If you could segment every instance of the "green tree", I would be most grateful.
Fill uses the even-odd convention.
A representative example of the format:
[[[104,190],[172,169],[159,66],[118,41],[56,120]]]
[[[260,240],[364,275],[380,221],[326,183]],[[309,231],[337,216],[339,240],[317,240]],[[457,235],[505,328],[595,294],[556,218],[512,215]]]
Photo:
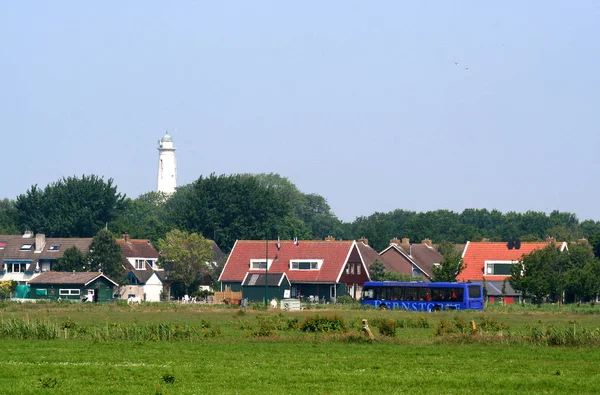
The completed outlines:
[[[185,288],[185,293],[189,295],[189,286],[200,277],[209,273],[209,267],[206,262],[211,262],[213,253],[210,241],[204,238],[201,234],[185,232],[176,229],[167,233],[164,239],[160,239],[158,243],[161,254],[159,263],[165,270],[172,281],[179,281],[183,283]]]
[[[90,245],[87,259],[90,271],[101,271],[112,280],[118,283],[123,283],[125,279],[125,271],[124,267],[125,261],[121,248],[115,239],[115,235],[105,229],[101,229],[94,237]]]
[[[15,202],[6,198],[0,200],[0,234],[19,234],[18,221],[18,213],[16,209]]]
[[[62,272],[60,271],[67,272],[73,271],[80,272],[88,271],[89,267],[87,263],[86,256],[76,246],[72,246],[65,251],[62,257],[59,258],[57,262],[52,268],[53,271]]]
[[[588,238],[588,242],[590,243],[593,252],[596,257],[600,258],[600,231],[597,231],[589,236]]]
[[[139,196],[135,199],[125,199],[123,203],[123,208],[120,215],[109,224],[109,228],[117,234],[128,233],[132,239],[148,239],[154,244],[168,232],[169,228],[165,207],[167,198],[164,194],[155,192],[149,192]]]
[[[464,267],[462,260],[461,252],[449,241],[442,241],[437,249],[443,258],[439,265],[433,266],[433,271],[434,281],[441,282],[450,281],[448,282],[456,281],[456,278],[463,269]]]
[[[522,292],[524,298],[531,298],[534,304],[540,304],[547,300],[555,301],[559,299],[564,289],[564,262],[560,252],[554,243],[553,244],[541,250],[535,251],[533,253],[523,256],[521,263],[513,265],[512,272],[509,282],[514,289]]]
[[[201,177],[193,183],[178,189],[174,195],[167,201],[166,206],[167,213],[171,221],[171,227],[214,237],[215,242],[226,252],[230,251],[237,239],[265,239],[265,229],[271,228],[276,224],[282,224],[285,218],[292,214],[290,202],[280,199],[278,194],[271,189],[263,187],[255,177],[248,175],[225,175],[217,176],[213,174],[208,177]],[[292,221],[286,221],[287,226],[295,226],[296,222]]]
[[[372,281],[382,281],[384,280],[385,272],[386,272],[384,264],[378,257],[370,266],[369,269],[369,274]]]
[[[20,230],[31,230],[37,233],[43,233],[51,237],[91,237],[107,224],[116,218],[122,210],[124,196],[117,192],[112,179],[106,181],[102,178],[94,175],[88,176],[84,175],[80,178],[76,177],[64,178],[47,186],[42,190],[35,185],[30,188],[26,193],[17,196],[16,207]]]

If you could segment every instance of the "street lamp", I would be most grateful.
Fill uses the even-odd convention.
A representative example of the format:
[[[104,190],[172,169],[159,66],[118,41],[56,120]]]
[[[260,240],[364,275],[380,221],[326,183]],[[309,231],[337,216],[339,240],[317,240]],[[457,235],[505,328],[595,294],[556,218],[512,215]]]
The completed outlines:
[[[269,236],[269,228],[267,227],[265,231],[266,241],[266,250],[265,271],[265,305],[268,309],[269,302],[268,301],[268,264],[269,256],[268,252]],[[274,228],[278,228],[280,226],[275,224]]]

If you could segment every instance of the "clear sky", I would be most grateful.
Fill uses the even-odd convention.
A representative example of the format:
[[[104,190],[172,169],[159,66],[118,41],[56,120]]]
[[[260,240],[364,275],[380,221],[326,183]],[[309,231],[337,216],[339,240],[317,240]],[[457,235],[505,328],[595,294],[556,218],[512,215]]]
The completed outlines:
[[[282,1],[194,2],[180,1],[0,1],[0,139],[3,168],[0,196],[13,199],[34,184],[43,186],[64,176],[94,173],[112,179],[131,198],[156,188],[158,152],[157,142],[168,128],[177,147],[180,186],[210,173],[276,172],[291,179],[303,192],[322,194],[340,218],[349,222],[357,216],[399,208],[419,211],[474,208],[576,212],[580,219],[600,220],[600,100],[600,2],[594,1],[437,1],[341,1]]]

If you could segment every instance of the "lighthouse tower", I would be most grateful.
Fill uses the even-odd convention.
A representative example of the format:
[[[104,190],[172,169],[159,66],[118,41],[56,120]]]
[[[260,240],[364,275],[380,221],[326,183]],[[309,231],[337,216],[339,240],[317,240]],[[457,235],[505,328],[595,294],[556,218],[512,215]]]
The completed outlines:
[[[160,141],[158,147],[159,155],[157,192],[169,195],[174,194],[176,186],[177,172],[175,150],[172,138],[167,131]]]

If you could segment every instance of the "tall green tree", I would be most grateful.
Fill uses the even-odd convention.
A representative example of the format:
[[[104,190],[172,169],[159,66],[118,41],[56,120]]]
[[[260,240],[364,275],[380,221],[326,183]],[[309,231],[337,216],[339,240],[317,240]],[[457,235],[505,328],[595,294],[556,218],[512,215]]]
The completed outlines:
[[[16,209],[15,202],[6,198],[0,200],[0,234],[19,234],[18,221],[18,213]]]
[[[183,283],[185,288],[185,292],[189,295],[189,286],[199,278],[209,273],[210,268],[207,262],[211,262],[213,253],[210,241],[205,238],[200,234],[181,231],[176,229],[167,233],[164,239],[160,239],[158,244],[161,255],[159,263],[165,270],[171,280],[175,282],[179,281]]]
[[[443,258],[439,265],[433,267],[433,271],[434,281],[439,282],[454,282],[459,273],[463,270],[464,266],[462,260],[461,252],[450,242],[446,241],[442,241],[439,246],[438,249]]]
[[[85,254],[75,246],[73,246],[65,250],[62,257],[58,259],[57,263],[51,267],[53,271],[61,272],[68,272],[73,271],[80,272],[84,272],[89,270],[89,266],[87,262]]]
[[[166,233],[170,230],[165,208],[167,197],[163,193],[149,192],[139,196],[135,199],[126,198],[123,203],[123,207],[119,216],[109,224],[109,229],[117,234],[128,233],[132,239],[148,239],[155,245],[159,239],[164,237]]]
[[[94,175],[80,177],[70,177],[64,178],[47,186],[43,190],[34,185],[26,193],[17,196],[16,207],[20,230],[31,230],[37,233],[43,233],[51,237],[91,237],[107,224],[120,215],[123,208],[124,195],[119,194],[111,179],[106,181],[102,178]]]
[[[124,282],[126,273],[124,268],[125,260],[122,254],[121,248],[115,239],[115,235],[105,229],[101,229],[94,237],[90,245],[87,259],[90,271],[101,271],[114,281],[120,284]]]
[[[230,251],[237,239],[264,239],[266,230],[277,224],[281,225],[285,218],[292,214],[290,202],[280,199],[278,194],[271,189],[263,187],[255,177],[248,175],[225,175],[217,176],[213,174],[206,178],[201,177],[193,183],[178,189],[174,195],[166,203],[167,214],[170,218],[172,228],[176,228],[190,232],[200,233],[214,239],[221,248],[226,252]],[[289,233],[295,233],[294,224],[301,224],[294,221],[286,221]]]
[[[546,301],[557,301],[561,296],[564,289],[564,258],[554,243],[545,248],[524,256],[521,262],[512,266],[512,274],[509,280],[510,284],[514,289],[522,292],[524,298],[530,298],[536,304],[540,304]]]
[[[386,270],[385,269],[384,263],[378,258],[370,265],[369,270],[369,274],[372,281],[383,281],[385,277]]]

